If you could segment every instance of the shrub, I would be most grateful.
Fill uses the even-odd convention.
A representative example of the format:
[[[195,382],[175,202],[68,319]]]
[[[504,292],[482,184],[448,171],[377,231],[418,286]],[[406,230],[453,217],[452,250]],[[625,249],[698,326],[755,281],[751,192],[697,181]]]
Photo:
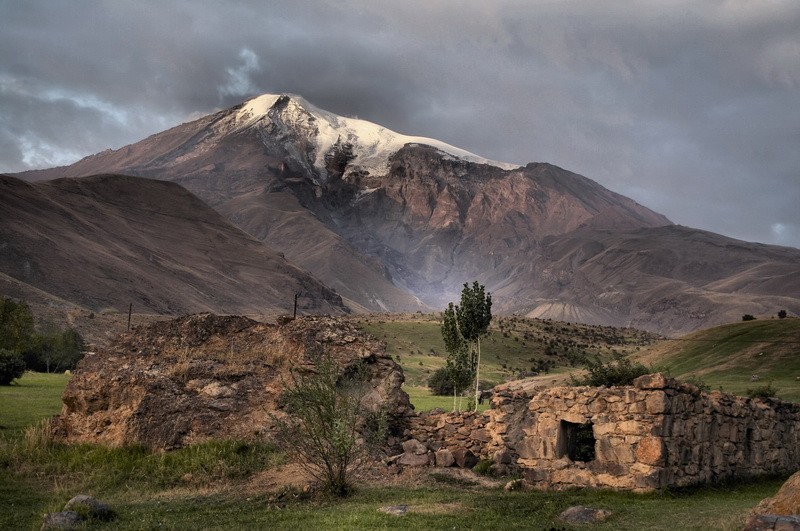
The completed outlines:
[[[457,394],[461,393],[468,388],[471,382],[463,378],[458,382],[454,382],[453,376],[454,372],[446,367],[442,367],[434,372],[430,377],[428,381],[428,386],[433,395],[444,396],[452,396],[455,388]]]
[[[785,310],[780,310],[777,315],[779,319],[783,319],[787,317],[787,311]]]
[[[756,319],[753,315],[749,314],[746,314],[742,316],[742,321],[751,321]]]
[[[25,370],[25,364],[20,355],[13,351],[6,349],[0,349],[0,385],[8,385],[14,380],[22,376]]]
[[[771,382],[767,384],[755,387],[751,389],[747,389],[746,393],[749,398],[766,398],[777,397],[778,389],[772,386]]]
[[[574,385],[601,386],[608,386],[631,385],[634,379],[638,377],[652,372],[652,369],[638,362],[635,363],[628,358],[620,354],[615,354],[613,359],[605,363],[599,361],[599,359],[594,361],[587,360],[584,365],[588,372],[583,378],[577,378],[571,374],[571,383]]]
[[[284,395],[284,404],[289,417],[274,417],[280,440],[289,455],[313,477],[320,483],[323,489],[337,496],[346,496],[351,491],[354,475],[367,458],[372,444],[376,445],[383,441],[387,432],[386,416],[371,414],[361,402],[369,390],[369,377],[364,364],[351,367],[342,375],[339,365],[329,354],[322,353],[312,356],[315,367],[312,371],[299,369],[293,370]]]

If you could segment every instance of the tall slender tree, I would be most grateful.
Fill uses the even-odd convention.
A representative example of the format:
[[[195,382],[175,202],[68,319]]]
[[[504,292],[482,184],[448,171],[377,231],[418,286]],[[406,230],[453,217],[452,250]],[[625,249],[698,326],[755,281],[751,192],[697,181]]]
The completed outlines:
[[[461,295],[461,305],[455,307],[456,319],[460,333],[465,340],[470,343],[474,364],[475,399],[474,408],[477,409],[480,396],[480,388],[479,384],[481,351],[480,344],[480,338],[488,333],[488,329],[492,316],[491,312],[492,302],[491,294],[486,292],[484,286],[475,281],[471,287],[465,282]]]
[[[468,342],[464,338],[459,330],[455,307],[451,301],[444,313],[441,329],[442,335],[448,355],[445,367],[449,381],[452,386],[453,396],[453,411],[460,409],[460,401],[458,397],[470,384],[475,370]]]

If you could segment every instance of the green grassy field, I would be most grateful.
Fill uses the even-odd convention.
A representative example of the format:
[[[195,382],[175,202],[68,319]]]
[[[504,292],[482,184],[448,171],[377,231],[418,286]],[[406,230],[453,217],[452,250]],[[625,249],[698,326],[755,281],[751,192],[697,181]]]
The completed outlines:
[[[57,414],[61,408],[61,394],[70,376],[62,374],[47,374],[27,372],[22,377],[8,386],[0,386],[0,436],[17,434],[33,421]]]
[[[282,453],[272,446],[230,441],[211,442],[168,453],[154,453],[140,447],[108,448],[95,445],[63,445],[50,442],[44,429],[34,427],[44,418],[60,409],[59,393],[67,381],[63,375],[25,375],[17,386],[1,388],[3,412],[15,411],[13,425],[0,439],[0,529],[38,529],[44,512],[59,510],[68,499],[78,493],[92,494],[111,504],[118,516],[113,522],[89,522],[87,529],[374,529],[570,529],[555,518],[564,508],[579,504],[608,509],[614,513],[607,522],[591,527],[598,529],[740,529],[749,510],[760,500],[775,493],[784,478],[767,478],[754,482],[644,495],[598,491],[540,492],[509,492],[441,474],[416,472],[397,486],[381,486],[362,483],[352,497],[342,500],[303,495],[299,491],[266,485],[253,480],[263,471],[282,466]],[[400,518],[379,512],[382,506],[409,505],[409,513]]]
[[[679,378],[695,377],[701,379],[713,389],[719,389],[744,396],[748,390],[769,383],[778,389],[778,396],[784,400],[800,401],[800,319],[789,318],[751,321],[735,323],[696,332],[676,341],[666,341],[636,356],[639,360],[654,367],[667,370],[671,376]],[[758,380],[753,382],[753,376],[757,376]]]

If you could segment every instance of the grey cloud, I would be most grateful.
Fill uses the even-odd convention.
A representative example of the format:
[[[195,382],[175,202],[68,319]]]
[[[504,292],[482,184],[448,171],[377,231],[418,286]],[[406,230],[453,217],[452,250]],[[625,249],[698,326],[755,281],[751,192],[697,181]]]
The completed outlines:
[[[585,175],[669,216],[673,221],[745,239],[800,246],[800,150],[800,33],[800,5],[793,0],[704,2],[545,2],[504,0],[480,3],[371,0],[238,2],[79,1],[67,3],[36,1],[0,2],[0,109],[0,171],[19,171],[35,164],[80,156],[129,143],[197,115],[233,105],[258,92],[294,92],[333,112],[365,118],[404,133],[434,137],[491,158],[514,162],[547,161]]]

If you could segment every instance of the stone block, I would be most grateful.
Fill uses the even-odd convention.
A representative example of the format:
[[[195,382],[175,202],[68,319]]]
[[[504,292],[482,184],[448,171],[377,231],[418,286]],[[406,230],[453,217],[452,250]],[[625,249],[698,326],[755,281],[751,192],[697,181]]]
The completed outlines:
[[[405,453],[409,454],[422,455],[426,454],[428,450],[426,446],[416,439],[411,439],[402,443],[402,446]]]
[[[653,374],[643,375],[633,380],[633,386],[639,389],[664,389],[668,387],[669,381],[662,373],[655,373]]]
[[[639,442],[636,449],[636,460],[641,463],[654,466],[663,466],[665,459],[665,446],[662,438],[658,437],[644,437]]]
[[[455,459],[452,452],[447,449],[441,449],[435,452],[435,465],[438,467],[450,467],[455,463]]]
[[[404,453],[397,461],[397,463],[404,466],[415,467],[427,466],[429,463],[429,459],[427,455],[420,455],[412,453]]]
[[[653,415],[669,413],[670,400],[663,391],[654,391],[648,395],[645,401],[646,405],[646,412]]]
[[[472,452],[465,448],[458,448],[453,452],[453,456],[456,464],[461,468],[471,469],[478,464],[479,460],[477,456]]]
[[[470,432],[469,437],[472,441],[486,442],[490,441],[491,437],[488,431],[484,427],[479,429],[475,429]]]
[[[504,449],[499,450],[494,453],[493,459],[495,463],[508,465],[513,463],[513,459],[514,455],[512,451],[507,448],[502,448]]]

